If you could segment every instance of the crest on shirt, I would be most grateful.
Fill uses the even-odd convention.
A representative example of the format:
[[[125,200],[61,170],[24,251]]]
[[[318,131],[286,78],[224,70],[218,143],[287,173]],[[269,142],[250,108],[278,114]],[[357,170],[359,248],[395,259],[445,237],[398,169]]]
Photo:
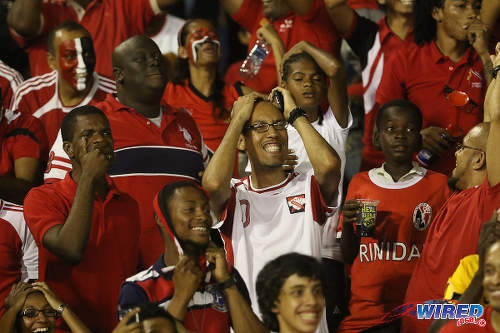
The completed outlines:
[[[211,307],[216,310],[220,312],[227,312],[230,310],[229,309],[225,302],[225,298],[223,292],[213,285],[210,285],[205,288],[208,293],[212,296],[212,300]]]
[[[305,211],[305,206],[306,202],[305,198],[305,194],[299,194],[301,195],[291,196],[286,198],[290,214],[300,213]]]
[[[186,147],[190,148],[191,149],[195,149],[196,151],[197,147],[196,146],[192,144],[192,137],[188,130],[180,125],[178,125],[179,132],[180,131],[183,135],[183,136],[187,143],[186,142]]]
[[[292,28],[293,24],[293,20],[291,19],[286,19],[285,18],[284,23],[283,22],[280,26],[280,32],[285,32],[285,30],[290,29]]]
[[[414,210],[413,215],[413,224],[416,229],[420,231],[421,231],[427,228],[427,227],[430,223],[432,219],[432,207],[428,204],[424,202],[417,205]]]

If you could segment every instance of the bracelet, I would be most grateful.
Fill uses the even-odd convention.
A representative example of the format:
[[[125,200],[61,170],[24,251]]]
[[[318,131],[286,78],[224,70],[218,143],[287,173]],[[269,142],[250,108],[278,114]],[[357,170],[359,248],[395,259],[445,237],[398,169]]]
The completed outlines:
[[[63,303],[56,309],[56,311],[61,317],[62,315],[62,314],[67,305]]]
[[[217,284],[217,288],[221,291],[223,291],[228,288],[236,284],[236,280],[233,273],[231,273],[229,278],[226,280],[222,282]]]
[[[493,79],[496,79],[498,71],[500,71],[500,65],[495,66],[491,71],[491,74]]]
[[[292,126],[296,119],[302,116],[307,116],[307,113],[302,108],[298,107],[297,107],[292,110],[291,111],[289,115],[288,122]]]

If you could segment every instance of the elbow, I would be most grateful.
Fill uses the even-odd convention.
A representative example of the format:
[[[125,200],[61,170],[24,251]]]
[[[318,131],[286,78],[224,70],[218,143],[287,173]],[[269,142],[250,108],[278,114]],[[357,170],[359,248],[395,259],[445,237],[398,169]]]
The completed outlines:
[[[73,266],[80,264],[83,259],[84,254],[83,251],[71,250],[73,251],[61,251],[58,257],[66,263]]]
[[[12,9],[9,13],[7,18],[7,22],[10,28],[12,28],[15,32],[24,37],[29,36],[33,36],[37,34],[39,29],[38,19],[36,22],[32,22],[26,19],[23,15],[19,15],[18,11]]]
[[[207,174],[205,174],[202,179],[202,187],[208,192],[212,195],[212,194],[217,193],[217,191],[221,188],[222,184],[216,179],[218,177],[210,177],[210,175],[206,176],[205,175]]]

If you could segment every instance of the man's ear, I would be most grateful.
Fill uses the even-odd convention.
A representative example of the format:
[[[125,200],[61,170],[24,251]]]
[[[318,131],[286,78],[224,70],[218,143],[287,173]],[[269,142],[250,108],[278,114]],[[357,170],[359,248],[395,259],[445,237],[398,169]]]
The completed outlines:
[[[47,59],[47,62],[49,66],[52,70],[56,70],[57,68],[57,63],[56,56],[52,54],[49,52],[48,51],[46,55]]]
[[[279,304],[279,300],[276,300],[274,303],[273,307],[271,308],[271,312],[273,312],[275,314],[279,314],[278,306]]]
[[[479,170],[486,167],[486,153],[484,152],[477,152],[476,156],[475,156],[473,161],[472,166],[474,170]]]
[[[380,142],[380,135],[376,125],[373,129],[372,139],[373,145],[376,149],[381,151],[382,149]]]
[[[237,149],[241,151],[245,151],[246,149],[246,139],[244,135],[242,134],[241,133],[238,139],[237,145]]]
[[[68,141],[64,141],[63,144],[63,149],[68,156],[71,160],[75,158],[74,153],[72,145],[72,143]]]
[[[442,22],[443,16],[443,8],[435,7],[432,8],[431,14],[433,18],[436,22]]]
[[[116,83],[122,84],[124,80],[123,73],[123,72],[122,68],[118,67],[119,66],[114,66],[113,69],[113,76]]]
[[[188,59],[188,56],[189,58],[188,52],[186,48],[182,46],[179,46],[178,51],[178,56],[183,59]]]

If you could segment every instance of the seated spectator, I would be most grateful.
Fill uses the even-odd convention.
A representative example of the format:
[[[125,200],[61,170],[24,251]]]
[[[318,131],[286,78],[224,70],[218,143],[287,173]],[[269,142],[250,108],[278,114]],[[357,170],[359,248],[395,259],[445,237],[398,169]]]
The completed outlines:
[[[497,152],[500,144],[500,85],[494,78],[488,89],[484,106],[485,118],[490,119],[492,123],[482,123],[472,128],[457,147],[456,154],[456,164],[450,183],[456,190],[435,216],[430,226],[421,257],[417,263],[409,283],[405,298],[405,303],[419,303],[429,300],[441,298],[446,286],[446,281],[452,274],[461,259],[466,256],[477,252],[477,243],[481,226],[500,205],[500,156]],[[403,317],[402,332],[426,332],[430,322],[426,320],[418,320],[413,317]],[[494,65],[500,65],[500,45],[498,45]]]
[[[283,113],[270,102],[259,99],[253,94],[240,97],[233,107],[231,122],[222,142],[209,164],[203,176],[203,184],[210,194],[212,207],[223,223],[221,231],[232,240],[235,257],[235,265],[249,288],[254,310],[257,314],[255,285],[257,274],[264,265],[263,259],[271,260],[282,254],[294,251],[321,258],[323,225],[333,212],[325,203],[334,202],[338,191],[341,161],[337,153],[314,128],[306,117],[306,111],[298,107],[289,91],[282,88],[274,88],[283,94],[284,102]],[[288,153],[288,138],[286,128],[288,123],[294,126],[302,139],[313,168],[305,173],[286,173],[281,166]],[[240,180],[231,178],[233,163],[231,156],[236,149],[247,152],[253,170],[250,176]],[[326,322],[322,322],[322,332],[326,332]]]
[[[153,202],[156,222],[164,242],[165,252],[152,267],[127,279],[121,288],[119,304],[120,311],[125,311],[144,302],[151,302],[166,309],[175,318],[183,322],[187,329],[200,333],[205,332],[229,332],[232,325],[234,332],[267,332],[250,308],[247,289],[237,270],[228,265],[226,255],[232,261],[230,249],[224,249],[225,245],[230,247],[228,240],[222,238],[217,229],[211,229],[211,220],[209,204],[206,193],[196,185],[188,181],[170,183],[162,189]]]
[[[228,125],[229,112],[235,100],[245,92],[249,93],[249,89],[239,84],[227,85],[217,76],[217,69],[221,56],[221,49],[219,40],[214,27],[209,21],[203,19],[187,20],[187,22],[180,31],[178,48],[179,56],[176,66],[177,74],[173,81],[167,84],[163,98],[171,105],[175,107],[182,107],[188,110],[200,129],[205,143],[212,153],[217,149],[223,137]]]
[[[411,44],[395,53],[386,66],[377,92],[376,101],[380,106],[394,99],[407,98],[419,107],[423,114],[423,148],[432,154],[434,159],[427,157],[421,159],[431,170],[450,175],[455,165],[454,146],[472,127],[483,120],[483,110],[482,106],[487,86],[491,79],[491,62],[488,51],[486,29],[484,25],[478,18],[482,0],[474,0],[458,2],[453,0],[415,1],[414,37],[416,44]],[[366,130],[370,130],[369,123]],[[368,133],[365,138],[370,138]]]
[[[4,201],[0,200],[0,318],[4,311],[4,301],[13,285],[21,281],[25,282],[38,279],[38,249],[32,235],[27,226],[24,220],[23,213],[23,207]]]
[[[384,152],[386,162],[378,168],[357,174],[351,181],[343,210],[342,239],[342,250],[345,263],[351,265],[351,297],[349,307],[350,314],[341,322],[338,332],[360,332],[366,330],[377,332],[399,332],[400,321],[380,321],[386,313],[402,304],[410,277],[424,247],[424,241],[433,216],[441,207],[447,199],[450,193],[445,175],[425,169],[412,160],[414,153],[420,149],[422,140],[420,133],[422,122],[422,112],[412,103],[405,100],[394,100],[382,106],[378,113],[375,125],[377,128],[374,140],[376,146]],[[369,199],[379,201],[376,211],[376,219],[372,235],[365,237],[359,236],[360,213],[362,203],[356,199]],[[395,206],[393,198],[399,198]]]
[[[12,303],[0,320],[0,331],[16,333],[35,332],[56,333],[56,319],[61,317],[68,326],[72,333],[92,333],[72,310],[68,305],[61,302],[45,282],[36,282],[31,285],[24,283],[19,283],[14,285],[9,296]]]
[[[266,264],[259,273],[257,277],[256,287],[259,306],[262,314],[264,323],[267,328],[275,332],[286,333],[293,332],[312,333],[316,331],[325,307],[324,293],[326,284],[326,277],[321,264],[314,258],[296,253],[289,253],[278,257]]]
[[[185,20],[179,17],[173,15],[167,14],[160,14],[150,21],[146,29],[145,34],[149,36],[158,46],[162,54],[166,54],[170,53],[177,54],[178,48],[178,36],[179,32],[185,23]]]
[[[87,30],[78,23],[71,21],[66,21],[55,28],[49,33],[47,58],[50,66],[53,71],[45,75],[33,77],[19,86],[15,93],[7,118],[16,118],[19,113],[31,115],[41,120],[47,137],[49,148],[53,145],[60,127],[61,122],[65,115],[76,107],[89,104],[93,105],[104,100],[106,95],[115,91],[114,82],[94,73],[96,59],[92,40]]]
[[[340,46],[335,28],[330,21],[324,5],[323,0],[314,0],[297,6],[297,0],[275,0],[263,2],[256,0],[219,0],[224,9],[238,24],[251,33],[251,38],[248,47],[248,52],[253,48],[258,38],[257,32],[261,25],[262,18],[266,17],[274,27],[284,44],[285,51],[301,41],[307,41],[314,45],[331,53],[337,54]],[[243,81],[245,85],[260,93],[268,93],[277,85],[278,81],[275,75],[275,57],[270,53],[264,61],[256,77],[247,81]]]
[[[362,170],[369,170],[379,166],[384,160],[384,153],[372,147],[372,134],[378,106],[375,102],[376,92],[380,82],[383,72],[387,69],[386,62],[391,55],[413,41],[413,2],[391,1],[379,1],[385,10],[386,16],[376,23],[358,14],[353,8],[353,1],[338,0],[325,0],[331,20],[339,32],[346,40],[350,47],[357,56],[361,64],[363,87],[363,99],[365,112],[364,123],[363,151]],[[378,4],[374,0],[375,10]]]
[[[112,135],[108,120],[102,111],[92,106],[82,106],[71,111],[63,120],[61,127],[64,149],[71,161],[72,169],[63,180],[32,189],[25,200],[24,213],[27,224],[32,232],[39,249],[39,280],[47,283],[82,319],[94,333],[111,331],[116,325],[116,304],[119,294],[119,286],[125,278],[137,272],[138,262],[137,246],[140,230],[138,204],[128,195],[118,191],[107,172],[114,158]]]
[[[15,0],[7,18],[7,22],[11,28],[12,35],[28,53],[31,67],[31,75],[36,76],[51,72],[46,59],[47,45],[47,34],[53,29],[64,21],[71,20],[82,24],[89,32],[95,43],[97,53],[96,72],[108,78],[113,78],[113,68],[111,62],[111,54],[114,48],[123,41],[132,36],[144,33],[145,28],[154,16],[166,10],[179,0],[137,0],[133,1],[111,0],[81,0],[69,1]]]
[[[117,94],[108,96],[98,107],[105,113],[109,120],[115,144],[115,162],[109,171],[119,190],[130,195],[139,203],[141,230],[139,248],[142,270],[154,263],[163,251],[163,243],[155,225],[151,203],[154,197],[164,185],[176,180],[199,180],[199,173],[208,161],[208,153],[201,136],[199,128],[187,111],[171,107],[162,98],[167,79],[165,60],[155,43],[146,36],[134,36],[119,45],[113,53]],[[63,178],[71,166],[68,157],[62,148],[63,141],[60,133],[50,153],[51,157],[45,176],[46,182]]]

